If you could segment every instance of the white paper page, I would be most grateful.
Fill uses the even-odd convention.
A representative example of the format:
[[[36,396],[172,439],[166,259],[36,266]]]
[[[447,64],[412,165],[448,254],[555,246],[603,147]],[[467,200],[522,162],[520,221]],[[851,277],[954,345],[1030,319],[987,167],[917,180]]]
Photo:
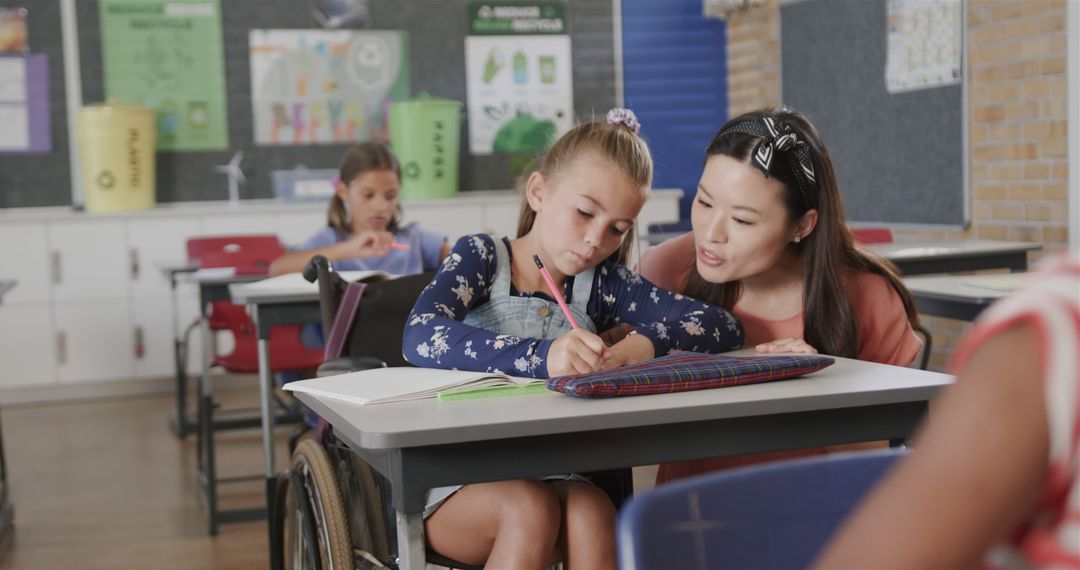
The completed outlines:
[[[318,283],[308,282],[301,273],[288,273],[244,285],[246,290],[271,290],[282,294],[295,293],[318,292]],[[390,278],[394,277],[382,271],[359,271],[343,271],[338,273],[346,282],[352,282],[378,275]]]
[[[373,404],[381,401],[420,393],[425,397],[434,397],[437,392],[452,387],[465,385],[471,382],[501,376],[492,373],[404,367],[374,369],[334,376],[288,383],[284,386],[285,390],[308,393],[360,404]],[[535,379],[504,376],[504,384],[522,384],[535,381]]]
[[[0,145],[0,150],[7,151],[21,151],[30,149],[30,126],[28,105],[7,105],[0,105]]]

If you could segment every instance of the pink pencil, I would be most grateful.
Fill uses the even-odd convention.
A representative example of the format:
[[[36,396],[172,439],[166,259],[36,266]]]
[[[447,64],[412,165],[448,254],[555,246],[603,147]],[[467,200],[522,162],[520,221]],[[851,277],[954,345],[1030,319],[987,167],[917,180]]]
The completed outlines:
[[[406,244],[395,242],[391,242],[390,249],[399,250],[406,250],[410,249],[410,246]]]
[[[541,274],[554,298],[558,303],[562,311],[569,322],[574,329],[580,328],[570,311],[565,301],[563,296],[560,292],[549,273],[544,266],[538,255],[534,255],[533,258],[541,273]]]

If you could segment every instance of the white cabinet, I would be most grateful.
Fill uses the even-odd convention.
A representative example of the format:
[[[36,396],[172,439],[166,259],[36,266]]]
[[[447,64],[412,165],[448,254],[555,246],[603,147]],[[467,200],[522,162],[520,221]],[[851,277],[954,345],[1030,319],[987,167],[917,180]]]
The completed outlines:
[[[25,302],[45,302],[49,300],[51,279],[50,275],[46,228],[45,224],[33,223],[6,222],[0,225],[0,279],[15,279],[18,283],[16,287],[4,295],[3,303],[7,304]]]
[[[484,206],[480,204],[465,204],[457,205],[447,204],[436,207],[418,207],[407,202],[403,202],[405,214],[402,220],[406,223],[418,222],[422,228],[447,235],[450,242],[455,242],[460,236],[475,233],[484,225]]]
[[[170,296],[138,297],[131,300],[132,314],[134,362],[134,374],[136,378],[144,378],[167,377],[173,375],[175,367],[172,325],[172,305]]]
[[[132,326],[130,305],[127,299],[118,300],[66,301],[54,303],[54,321],[55,331],[58,336],[57,379],[63,383],[87,381],[102,381],[132,378],[134,373],[134,334]]]
[[[327,224],[327,216],[325,211],[298,211],[300,212],[280,213],[277,217],[276,232],[280,240],[287,248],[301,245],[319,229]]]
[[[8,302],[9,296],[23,284],[19,283],[5,298],[0,307],[0,386],[6,387],[49,384],[54,382],[56,370],[56,338],[53,333],[51,307],[50,303],[31,303],[13,304]]]
[[[53,279],[52,298],[58,301],[84,299],[124,299],[129,295],[131,276],[131,259],[125,246],[126,240],[123,221],[114,219],[105,220],[52,222],[49,227],[50,256],[53,267]]]
[[[490,204],[485,207],[485,214],[482,232],[498,236],[503,236],[516,237],[517,227],[521,209],[521,203],[515,203],[511,204]]]
[[[238,214],[228,214],[208,216],[203,219],[202,235],[209,236],[241,235],[252,234],[273,234],[276,228],[275,215],[271,213]]]
[[[162,265],[181,263],[186,259],[186,242],[189,237],[198,235],[201,227],[199,220],[195,218],[180,217],[174,218],[147,220],[127,220],[126,244],[129,261],[133,265],[131,275],[131,294],[136,297],[168,295],[170,290],[169,281],[160,269]]]

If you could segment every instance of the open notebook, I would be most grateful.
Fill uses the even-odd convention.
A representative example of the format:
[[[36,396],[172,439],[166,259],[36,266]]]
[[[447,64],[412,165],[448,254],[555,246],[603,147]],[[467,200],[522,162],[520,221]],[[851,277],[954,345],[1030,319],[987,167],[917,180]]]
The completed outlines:
[[[505,374],[404,367],[393,367],[368,370],[333,376],[289,383],[284,386],[285,390],[312,394],[364,405],[399,402],[437,397],[446,400],[543,392],[547,392],[544,380],[509,376]]]

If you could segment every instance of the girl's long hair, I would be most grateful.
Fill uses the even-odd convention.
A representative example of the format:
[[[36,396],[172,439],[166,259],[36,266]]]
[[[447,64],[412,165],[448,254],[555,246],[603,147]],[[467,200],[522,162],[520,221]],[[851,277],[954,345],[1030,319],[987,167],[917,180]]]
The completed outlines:
[[[784,185],[783,199],[788,211],[789,222],[793,223],[811,209],[817,208],[819,215],[815,229],[797,244],[790,244],[802,253],[805,278],[803,306],[803,339],[824,354],[855,358],[859,350],[859,324],[846,290],[841,271],[870,272],[884,277],[901,298],[908,318],[913,327],[919,324],[912,296],[899,279],[896,268],[891,262],[856,245],[844,218],[842,199],[829,153],[818,132],[803,114],[784,108],[753,111],[728,121],[711,142],[707,150],[707,158],[721,154],[750,165],[751,154],[762,138],[738,132],[724,132],[728,126],[744,121],[761,121],[765,116],[787,124],[809,148],[816,178],[816,193],[804,200],[787,156],[777,156],[771,163],[770,174]],[[732,309],[737,302],[740,294],[740,282],[710,283],[701,276],[695,266],[685,291],[686,295]]]
[[[652,182],[653,168],[652,158],[646,143],[642,138],[628,127],[620,123],[590,122],[576,126],[557,140],[552,147],[541,159],[536,170],[548,179],[558,175],[576,159],[590,155],[608,161],[634,182],[641,192],[646,192]],[[519,178],[517,186],[524,196],[517,229],[517,237],[521,237],[531,231],[536,215],[523,194],[530,174],[526,173]],[[637,241],[636,224],[623,236],[620,246],[612,256],[615,261],[625,265],[630,258],[633,248]]]
[[[351,181],[370,171],[377,170],[391,170],[401,180],[401,168],[398,160],[388,146],[380,142],[371,141],[358,144],[351,147],[343,157],[339,170],[339,181],[347,187]],[[330,202],[327,215],[327,223],[340,234],[347,235],[351,234],[350,216],[343,200],[337,193],[335,187],[335,193]],[[388,231],[395,232],[399,229],[399,217],[401,213],[401,207],[399,202],[398,210],[392,217],[387,227]]]

